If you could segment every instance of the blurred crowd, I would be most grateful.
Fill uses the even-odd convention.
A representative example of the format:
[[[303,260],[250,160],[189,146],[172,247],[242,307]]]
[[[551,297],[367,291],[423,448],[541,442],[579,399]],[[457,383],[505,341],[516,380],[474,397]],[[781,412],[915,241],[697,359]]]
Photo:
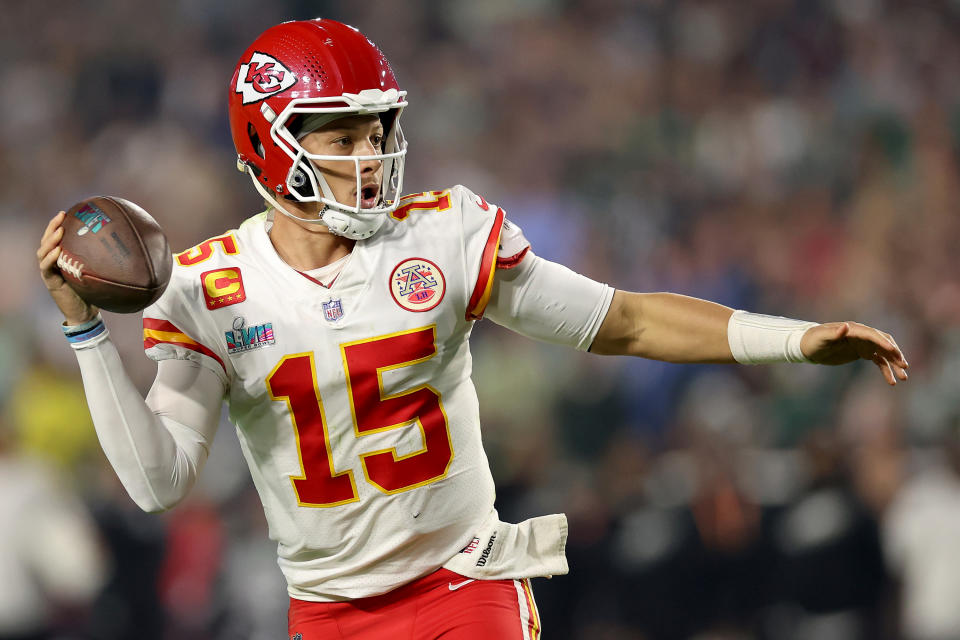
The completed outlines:
[[[502,518],[514,520],[561,510],[570,517],[570,575],[534,582],[546,637],[555,640],[944,640],[960,637],[960,274],[955,264],[960,233],[960,2],[954,0],[424,0],[397,2],[206,0],[165,2],[4,0],[0,35],[0,270],[0,639],[264,639],[284,636],[287,599],[274,552],[232,428],[225,421],[200,484],[186,502],[163,516],[141,514],[120,488],[97,445],[73,355],[58,331],[59,317],[36,273],[35,247],[48,217],[85,196],[110,193],[138,202],[158,219],[178,252],[237,224],[261,206],[247,179],[236,171],[225,110],[227,82],[247,42],[276,21],[324,16],[355,24],[383,48],[409,98],[402,122],[409,141],[407,192],[464,184],[505,208],[540,254],[621,289],[692,294],[734,307],[818,321],[856,319],[894,333],[911,364],[909,382],[890,390],[870,364],[833,368],[793,365],[762,367],[686,366],[594,356],[538,345],[483,321],[474,332],[474,374]],[[108,314],[107,323],[138,386],[148,389],[156,366],[142,354],[139,317]]]

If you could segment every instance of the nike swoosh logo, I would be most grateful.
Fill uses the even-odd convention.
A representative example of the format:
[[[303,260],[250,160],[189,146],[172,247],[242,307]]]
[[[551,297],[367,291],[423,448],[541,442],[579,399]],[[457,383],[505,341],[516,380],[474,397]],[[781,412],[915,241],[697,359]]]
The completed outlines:
[[[475,579],[469,579],[457,584],[452,583],[448,583],[448,587],[450,591],[454,591],[470,583],[475,581]]]

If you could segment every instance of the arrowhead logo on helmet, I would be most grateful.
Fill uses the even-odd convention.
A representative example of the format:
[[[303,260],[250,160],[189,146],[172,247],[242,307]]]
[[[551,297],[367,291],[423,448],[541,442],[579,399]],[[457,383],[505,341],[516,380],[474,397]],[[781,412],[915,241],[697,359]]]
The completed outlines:
[[[286,90],[296,83],[296,76],[275,58],[264,53],[256,52],[251,57],[250,61],[241,65],[237,79],[236,92],[243,96],[243,105],[259,101]]]

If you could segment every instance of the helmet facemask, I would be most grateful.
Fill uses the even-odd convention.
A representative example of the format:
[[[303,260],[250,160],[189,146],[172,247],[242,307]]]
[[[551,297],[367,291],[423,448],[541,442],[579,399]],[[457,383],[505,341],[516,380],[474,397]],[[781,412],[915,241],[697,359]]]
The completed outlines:
[[[330,98],[293,99],[280,114],[274,114],[265,102],[260,111],[270,123],[270,138],[292,161],[285,179],[288,198],[299,202],[319,202],[322,206],[319,219],[305,218],[292,214],[251,174],[253,181],[261,195],[279,211],[295,219],[310,223],[323,222],[333,233],[354,239],[363,239],[373,235],[399,203],[407,144],[399,123],[406,93],[392,89],[384,91],[374,89]],[[379,115],[384,125],[384,143],[381,153],[359,156],[313,154],[307,151],[287,125],[310,114],[324,114],[325,118],[312,118],[314,123],[309,130],[298,132],[301,139],[307,133],[339,118],[354,115]],[[356,180],[356,201],[351,204],[339,203],[322,172],[312,163],[317,162],[350,163]],[[380,161],[383,165],[376,206],[363,208],[361,162]]]

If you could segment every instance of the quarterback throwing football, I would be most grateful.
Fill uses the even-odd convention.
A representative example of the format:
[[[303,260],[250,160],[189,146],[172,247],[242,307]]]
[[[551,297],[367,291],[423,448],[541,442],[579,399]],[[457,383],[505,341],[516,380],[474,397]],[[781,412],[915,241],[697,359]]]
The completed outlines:
[[[239,60],[230,86],[229,115],[239,165],[268,204],[268,210],[175,256],[172,280],[161,298],[143,312],[144,348],[159,370],[145,400],[132,385],[97,311],[72,292],[56,269],[63,213],[52,218],[36,254],[44,281],[65,317],[64,327],[78,360],[101,446],[133,500],[147,512],[169,510],[187,494],[205,463],[224,400],[228,405],[290,589],[289,634],[301,639],[536,639],[540,627],[529,578],[566,573],[564,515],[549,515],[514,525],[500,521],[494,508],[494,484],[483,449],[468,341],[474,322],[483,316],[529,337],[603,354],[623,354],[676,362],[841,364],[862,358],[872,360],[890,385],[905,379],[907,363],[890,335],[854,322],[817,324],[738,311],[702,300],[672,294],[619,292],[535,255],[518,227],[507,221],[503,210],[462,186],[401,195],[406,144],[399,121],[407,100],[382,52],[355,28],[323,19],[279,24],[259,36]]]

